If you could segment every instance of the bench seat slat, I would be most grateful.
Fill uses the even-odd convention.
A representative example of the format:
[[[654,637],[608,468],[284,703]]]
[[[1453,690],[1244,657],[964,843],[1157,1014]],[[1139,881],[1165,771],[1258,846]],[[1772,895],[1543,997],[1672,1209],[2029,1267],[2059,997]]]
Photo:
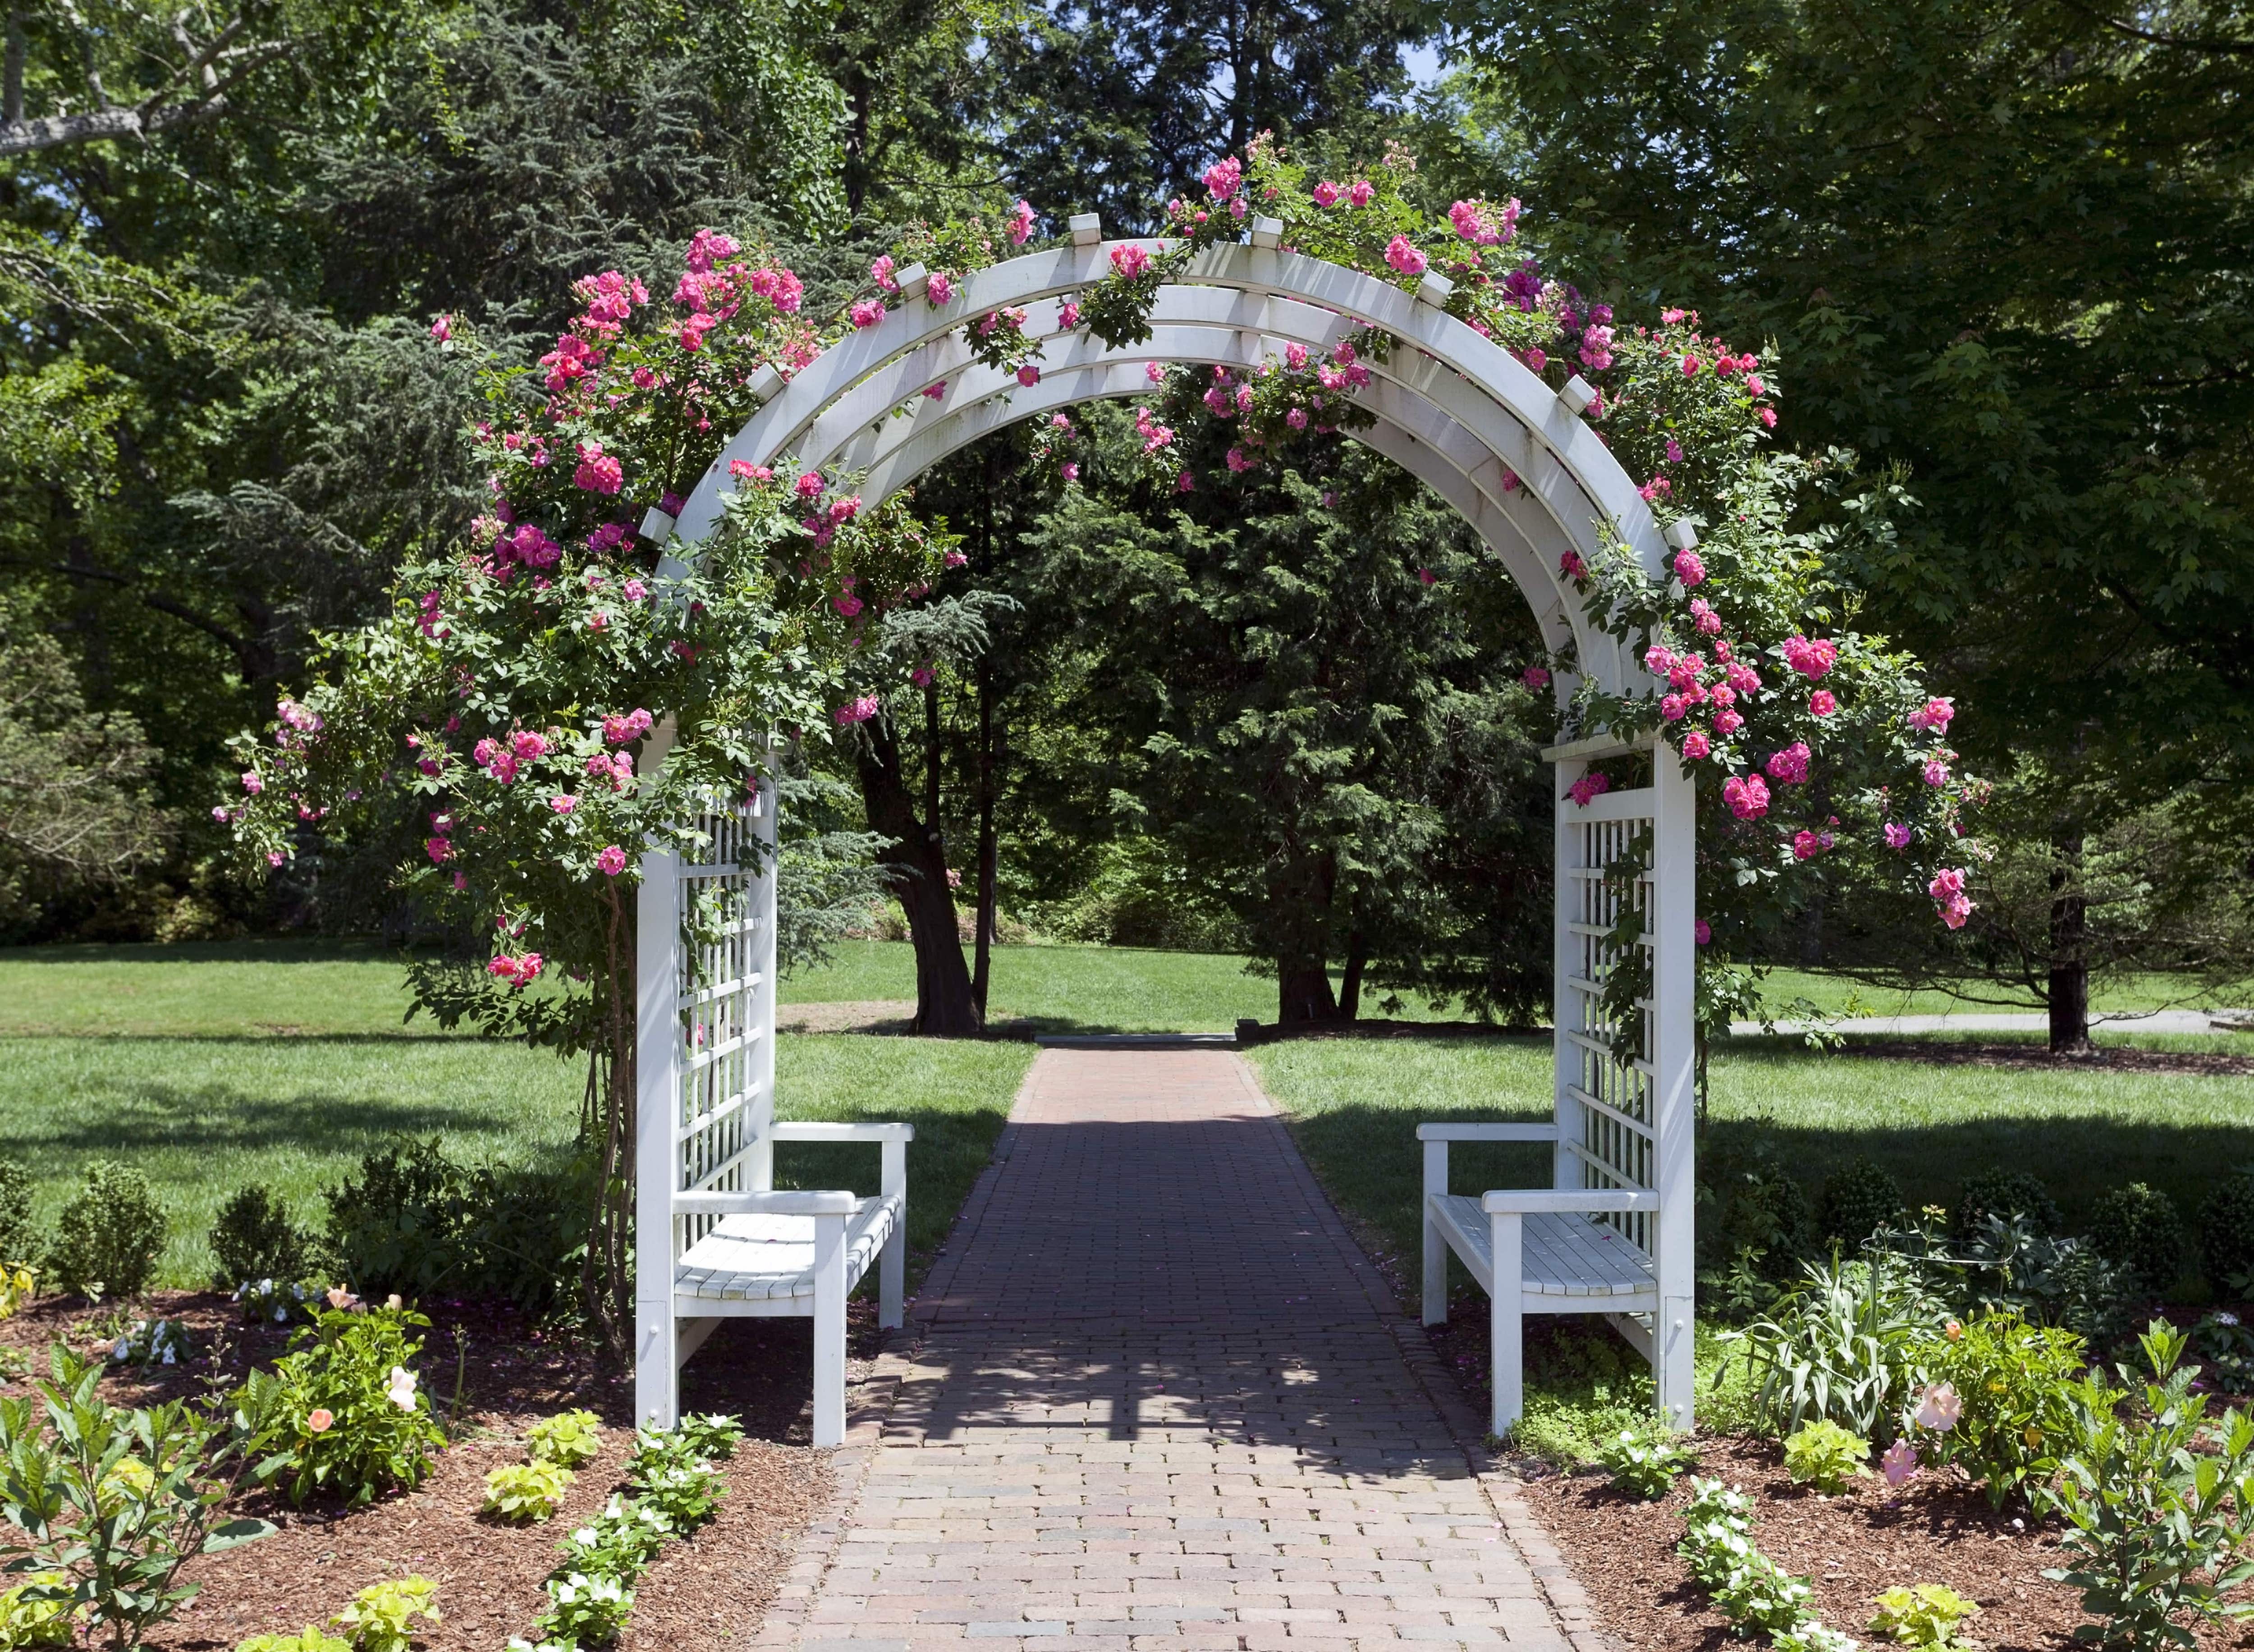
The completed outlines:
[[[816,1217],[763,1214],[738,1214],[724,1216],[708,1233],[683,1253],[676,1267],[676,1298],[683,1302],[813,1298]],[[846,1222],[846,1269],[849,1284],[858,1280],[874,1263],[900,1219],[900,1200],[878,1196],[859,1200]]]
[[[1656,1288],[1649,1258],[1614,1228],[1578,1213],[1528,1214],[1522,1217],[1522,1290],[1527,1296],[1602,1298],[1648,1295]],[[1493,1294],[1492,1240],[1488,1217],[1475,1195],[1438,1195],[1432,1202],[1445,1236],[1484,1290]]]

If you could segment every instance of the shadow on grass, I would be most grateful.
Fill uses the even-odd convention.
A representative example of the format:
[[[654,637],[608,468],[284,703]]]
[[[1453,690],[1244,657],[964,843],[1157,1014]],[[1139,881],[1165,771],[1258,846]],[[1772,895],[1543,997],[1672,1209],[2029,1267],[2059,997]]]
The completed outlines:
[[[394,1135],[514,1138],[522,1135],[521,1125],[492,1111],[425,1100],[378,1101],[303,1088],[285,1097],[222,1083],[192,1086],[139,1080],[108,1086],[98,1104],[67,1112],[52,1109],[23,1110],[0,1127],[0,1145],[12,1152],[124,1157],[160,1153],[212,1154],[214,1172],[228,1173],[216,1156],[309,1147],[323,1153],[356,1153],[380,1145]]]
[[[113,943],[80,942],[0,948],[0,964],[77,964],[239,962],[294,963],[314,962],[401,962],[416,955],[373,938],[332,937],[292,937],[156,943],[118,942]]]

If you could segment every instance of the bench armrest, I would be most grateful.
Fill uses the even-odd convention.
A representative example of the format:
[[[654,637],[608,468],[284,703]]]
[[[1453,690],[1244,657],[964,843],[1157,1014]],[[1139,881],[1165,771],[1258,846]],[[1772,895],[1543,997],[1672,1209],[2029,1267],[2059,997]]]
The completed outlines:
[[[1659,1204],[1656,1192],[1623,1189],[1543,1189],[1539,1190],[1490,1190],[1482,1196],[1481,1208],[1487,1214],[1517,1214],[1611,1213],[1657,1210]]]
[[[798,1122],[774,1124],[771,1127],[771,1138],[777,1142],[830,1142],[862,1141],[885,1143],[907,1143],[914,1138],[914,1126],[906,1123],[859,1123]]]
[[[1544,1124],[1426,1124],[1417,1126],[1417,1139],[1421,1142],[1555,1142],[1558,1138],[1558,1126],[1554,1122]]]
[[[671,1195],[676,1213],[704,1214],[766,1214],[844,1217],[851,1214],[859,1197],[849,1190],[780,1192],[730,1191],[682,1191]]]

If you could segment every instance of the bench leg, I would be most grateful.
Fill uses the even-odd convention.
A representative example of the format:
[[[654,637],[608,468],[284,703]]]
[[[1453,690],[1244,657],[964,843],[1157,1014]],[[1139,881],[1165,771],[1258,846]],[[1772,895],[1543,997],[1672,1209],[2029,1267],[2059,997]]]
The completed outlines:
[[[844,1216],[816,1216],[816,1256],[813,1304],[813,1405],[812,1445],[823,1448],[843,1445],[845,1424],[845,1313],[847,1290]]]
[[[885,1244],[879,1258],[879,1328],[889,1329],[900,1327],[904,1320],[905,1259],[905,1211]]]
[[[1500,1437],[1508,1436],[1523,1413],[1522,1216],[1516,1213],[1490,1213],[1493,1269],[1490,1303],[1491,1327],[1491,1432]]]
[[[1422,1286],[1421,1321],[1427,1326],[1445,1323],[1447,1313],[1447,1275],[1448,1247],[1437,1222],[1432,1200],[1437,1195],[1445,1195],[1447,1190],[1449,1145],[1445,1140],[1424,1143],[1424,1172]]]

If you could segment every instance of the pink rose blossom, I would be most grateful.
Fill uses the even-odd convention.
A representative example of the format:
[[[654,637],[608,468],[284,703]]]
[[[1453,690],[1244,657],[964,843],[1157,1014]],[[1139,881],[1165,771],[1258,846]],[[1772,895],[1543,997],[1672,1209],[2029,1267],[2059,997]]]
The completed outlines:
[[[832,715],[836,723],[841,728],[869,720],[876,715],[880,704],[878,695],[869,694],[859,697],[836,709]]]
[[[1585,808],[1597,797],[1610,790],[1610,777],[1601,770],[1592,770],[1568,788],[1568,794],[1578,806]]]
[[[927,290],[928,301],[934,307],[943,307],[953,301],[954,289],[950,278],[944,274],[934,272],[928,277]]]
[[[1948,698],[1936,697],[1929,699],[1918,710],[1909,714],[1907,720],[1911,726],[1923,732],[1944,734],[1955,714],[1953,701]]]
[[[885,320],[887,313],[886,308],[882,299],[872,298],[855,303],[849,311],[849,319],[855,329],[867,329],[878,326]]]
[[[1139,245],[1132,242],[1113,247],[1110,256],[1112,266],[1116,273],[1124,279],[1132,281],[1141,276],[1151,263],[1150,255]]]
[[[1080,324],[1081,313],[1080,308],[1076,302],[1068,301],[1060,307],[1059,313],[1059,325],[1061,329],[1069,331],[1077,327]]]
[[[1832,668],[1838,659],[1838,644],[1828,639],[1812,640],[1796,634],[1783,642],[1782,650],[1788,665],[1795,670],[1812,680],[1820,679]]]
[[[623,872],[626,861],[626,858],[622,847],[611,844],[599,851],[596,858],[596,865],[606,876],[615,877]]]
[[[1703,946],[1710,944],[1712,940],[1712,929],[1708,920],[1702,918],[1694,920],[1694,937],[1697,945]]]
[[[1422,275],[1428,267],[1427,256],[1403,234],[1396,234],[1389,243],[1385,255],[1388,264],[1404,275]]]
[[[1686,589],[1692,588],[1704,582],[1707,575],[1701,559],[1694,550],[1685,550],[1677,552],[1674,558],[1674,568],[1677,578]]]
[[[490,960],[486,967],[492,976],[507,983],[512,989],[520,990],[537,978],[543,967],[543,959],[538,952],[528,952],[519,956],[499,955]]]
[[[1374,197],[1374,187],[1367,181],[1356,180],[1348,189],[1348,197],[1351,206],[1357,208],[1367,206]]]
[[[1696,729],[1686,732],[1681,741],[1681,754],[1684,760],[1691,761],[1704,760],[1711,754],[1711,744],[1705,733]]]
[[[1914,836],[1913,829],[1900,822],[1888,822],[1882,826],[1882,835],[1887,847],[1900,851],[1909,844]]]
[[[578,800],[577,796],[567,793],[555,794],[548,801],[551,810],[559,815],[569,815],[576,808]]]
[[[1226,201],[1235,195],[1240,186],[1242,174],[1242,163],[1234,156],[1224,158],[1205,171],[1202,179],[1213,200],[1216,202]]]
[[[1930,788],[1944,787],[1950,779],[1950,772],[1948,765],[1938,759],[1927,760],[1922,771],[1924,782]]]
[[[1336,184],[1326,180],[1317,183],[1312,192],[1313,200],[1317,206],[1326,208],[1335,206],[1340,197],[1340,191]]]
[[[1012,246],[1022,246],[1032,234],[1035,214],[1026,200],[1020,199],[1016,203],[1008,220],[1007,232]]]
[[[1809,708],[1811,714],[1819,718],[1830,717],[1837,710],[1838,704],[1835,696],[1830,690],[1817,690],[1810,696]]]
[[[243,773],[241,777],[242,788],[248,794],[256,795],[263,791],[263,777],[255,770]]]
[[[1806,781],[1811,753],[1805,742],[1796,741],[1791,746],[1772,753],[1764,766],[1769,777],[1784,783],[1797,784]]]
[[[1538,665],[1530,665],[1522,673],[1521,681],[1529,690],[1538,690],[1547,688],[1551,682],[1551,673],[1546,668]]]
[[[1024,387],[1030,388],[1039,383],[1041,376],[1041,369],[1038,365],[1028,362],[1018,367],[1015,375],[1018,382]]]
[[[883,255],[873,261],[870,271],[872,281],[884,291],[898,292],[899,283],[894,274],[895,262],[890,255]]]
[[[1756,819],[1766,814],[1770,802],[1768,789],[1764,780],[1757,774],[1744,777],[1732,776],[1725,781],[1722,788],[1724,799],[1735,816],[1742,821]]]

